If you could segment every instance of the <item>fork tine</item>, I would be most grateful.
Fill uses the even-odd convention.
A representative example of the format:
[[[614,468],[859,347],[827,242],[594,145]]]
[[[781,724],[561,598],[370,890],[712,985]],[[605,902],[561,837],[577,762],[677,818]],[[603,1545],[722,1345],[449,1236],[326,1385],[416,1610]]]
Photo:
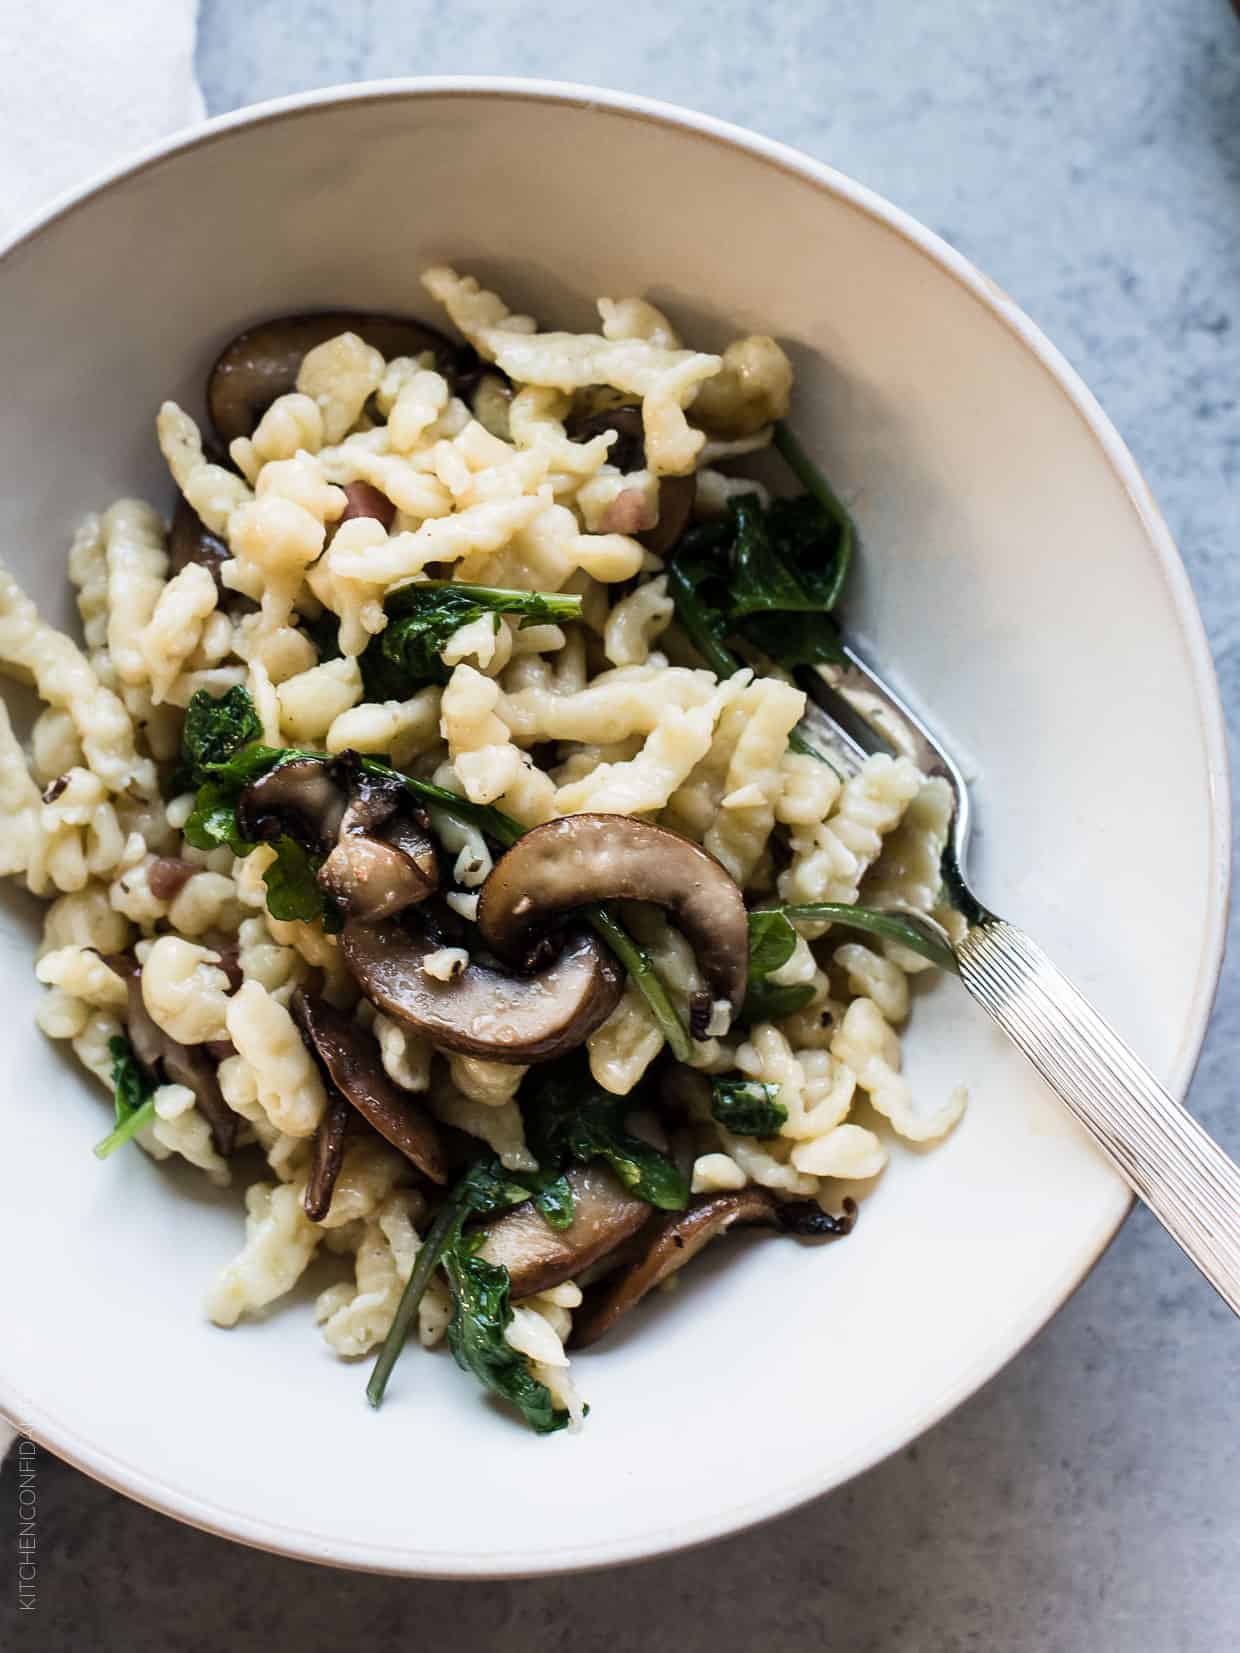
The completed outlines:
[[[814,699],[809,698],[804,713],[797,726],[797,733],[817,756],[823,757],[845,779],[857,772],[865,761],[868,751]]]
[[[849,773],[875,751],[886,750],[909,758],[927,778],[943,777],[953,792],[953,813],[950,838],[950,853],[954,884],[958,883],[964,864],[971,819],[968,788],[960,768],[907,703],[864,662],[848,644],[843,645],[845,664],[810,668],[797,676],[811,697],[816,715],[812,723],[818,739],[826,742],[825,727],[833,731],[835,750],[842,744],[850,754]],[[841,703],[858,729],[869,733],[872,743],[863,744],[866,735],[847,731],[838,719]]]
[[[838,697],[875,738],[871,750],[882,747],[909,758],[927,776],[943,775],[958,793],[965,792],[965,781],[957,765],[910,706],[847,645],[843,647],[847,664],[822,666],[815,673],[830,694]],[[804,687],[814,694],[815,686],[808,676]]]

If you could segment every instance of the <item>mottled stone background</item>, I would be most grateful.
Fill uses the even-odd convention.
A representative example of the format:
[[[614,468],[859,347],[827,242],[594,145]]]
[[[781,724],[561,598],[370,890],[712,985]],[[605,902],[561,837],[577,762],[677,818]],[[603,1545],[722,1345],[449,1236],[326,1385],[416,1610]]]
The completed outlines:
[[[750,1534],[642,1567],[576,1578],[503,1584],[414,1583],[321,1570],[233,1547],[139,1508],[42,1455],[40,1610],[18,1621],[7,1584],[0,1602],[0,1645],[69,1653],[170,1653],[179,1649],[319,1653],[357,1646],[630,1653],[640,1650],[889,1653],[1223,1653],[1240,1645],[1240,1329],[1148,1218],[1138,1212],[1073,1302],[1006,1372],[923,1440],[833,1496]],[[203,0],[199,67],[211,112],[327,82],[415,73],[472,72],[542,75],[611,85],[683,102],[795,143],[885,193],[955,243],[1020,301],[1082,371],[1135,451],[1179,540],[1206,618],[1234,734],[1240,712],[1240,482],[1240,23],[1226,0],[800,0],[521,4],[512,0]],[[1240,1154],[1235,1064],[1240,1034],[1240,966],[1229,968],[1190,1104]],[[1174,873],[1174,846],[1149,844],[1151,893]],[[13,1469],[0,1481],[0,1550],[10,1551]],[[416,1488],[416,1466],[392,1466]]]

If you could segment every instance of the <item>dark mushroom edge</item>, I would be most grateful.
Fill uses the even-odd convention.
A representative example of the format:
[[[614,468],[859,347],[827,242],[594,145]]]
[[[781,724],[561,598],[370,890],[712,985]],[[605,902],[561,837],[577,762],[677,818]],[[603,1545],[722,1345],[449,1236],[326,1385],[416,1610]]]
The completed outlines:
[[[571,1342],[574,1347],[585,1347],[595,1342],[648,1293],[678,1271],[712,1241],[739,1225],[759,1225],[805,1237],[839,1237],[850,1232],[856,1220],[856,1203],[846,1198],[840,1218],[824,1212],[812,1201],[780,1203],[767,1189],[751,1186],[738,1191],[697,1196],[685,1211],[656,1220],[643,1236],[644,1250],[614,1281],[604,1282],[575,1315]]]
[[[347,1101],[368,1125],[400,1152],[427,1180],[442,1186],[448,1179],[447,1161],[439,1127],[416,1097],[398,1087],[385,1070],[376,1039],[353,1018],[302,987],[293,994],[291,1010],[327,1081],[331,1092]]]
[[[725,868],[702,847],[660,826],[619,814],[583,813],[552,820],[525,833],[497,863],[483,886],[478,913],[479,934],[498,956],[514,963],[527,962],[556,921],[580,906],[620,899],[652,902],[664,908],[691,945],[712,994],[737,1014],[745,998],[748,964],[748,924],[742,893]],[[696,1007],[698,1025],[705,1029],[700,1007]]]

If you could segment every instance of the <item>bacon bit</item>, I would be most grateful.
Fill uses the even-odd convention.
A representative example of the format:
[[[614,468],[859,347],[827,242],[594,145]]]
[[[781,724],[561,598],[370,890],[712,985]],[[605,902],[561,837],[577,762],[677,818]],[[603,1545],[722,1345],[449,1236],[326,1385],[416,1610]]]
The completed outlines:
[[[157,857],[150,865],[147,876],[147,881],[151,892],[159,901],[172,902],[197,870],[184,860],[174,857]]]
[[[242,984],[243,976],[239,960],[239,948],[235,945],[226,945],[216,948],[219,958],[218,967],[228,979],[230,993],[237,991]]]
[[[238,1055],[235,1045],[228,1039],[206,1041],[203,1047],[212,1060],[218,1063]]]
[[[69,783],[69,775],[61,774],[56,777],[49,783],[41,794],[42,802],[46,804],[52,804],[60,797],[67,788]]]
[[[381,522],[385,530],[390,528],[395,516],[395,506],[380,490],[363,481],[355,481],[344,485],[347,502],[339,523],[356,518],[374,518]]]
[[[658,521],[658,508],[645,491],[638,488],[629,488],[620,492],[608,507],[601,524],[603,532],[632,535],[653,529]]]

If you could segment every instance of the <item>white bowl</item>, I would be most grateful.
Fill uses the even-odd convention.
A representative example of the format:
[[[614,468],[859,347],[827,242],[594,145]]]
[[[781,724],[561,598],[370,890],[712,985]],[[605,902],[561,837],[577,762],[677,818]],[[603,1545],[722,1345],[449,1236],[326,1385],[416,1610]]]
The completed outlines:
[[[784,339],[798,367],[795,427],[857,511],[864,551],[847,610],[853,628],[974,766],[980,831],[972,864],[982,897],[1033,932],[1178,1094],[1199,1051],[1220,961],[1230,844],[1222,718],[1204,636],[1181,563],[1129,454],[1075,374],[1008,299],[929,232],[861,187],[801,155],[709,119],[626,96],[514,81],[417,81],[314,94],[225,118],[155,151],[52,210],[0,262],[0,489],[7,505],[3,552],[54,618],[70,614],[63,553],[79,515],[128,490],[170,500],[151,429],[156,404],[169,393],[198,406],[204,370],[222,343],[256,317],[328,306],[424,311],[418,270],[448,257],[555,324],[585,324],[595,294],[647,293],[707,346],[752,328]],[[594,1566],[651,1555],[737,1529],[838,1485],[930,1426],[1010,1359],[1082,1279],[1126,1213],[1127,1192],[1018,1058],[949,981],[918,997],[908,1052],[914,1082],[935,1092],[966,1082],[972,1105],[956,1134],[932,1153],[897,1150],[850,1240],[823,1249],[732,1241],[577,1370],[593,1410],[583,1433],[539,1440],[487,1405],[447,1359],[407,1353],[378,1414],[364,1404],[365,1370],[327,1352],[302,1300],[231,1333],[210,1328],[199,1308],[208,1279],[241,1239],[240,1203],[127,1152],[101,1166],[89,1152],[105,1118],[99,1093],[33,1030],[32,927],[25,906],[5,931],[2,977],[7,1176],[0,1216],[0,1407],[81,1469],[168,1513],[222,1534],[314,1560],[414,1574],[491,1576]]]

